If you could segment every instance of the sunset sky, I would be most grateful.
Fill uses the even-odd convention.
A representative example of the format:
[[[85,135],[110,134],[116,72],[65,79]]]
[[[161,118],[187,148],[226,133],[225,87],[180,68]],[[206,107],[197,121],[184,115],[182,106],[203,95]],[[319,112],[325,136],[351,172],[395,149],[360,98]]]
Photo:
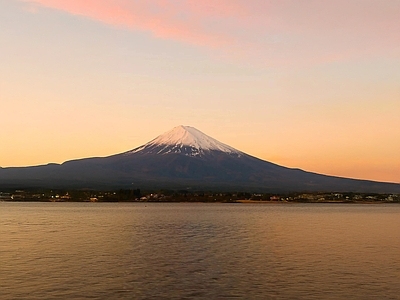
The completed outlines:
[[[94,156],[105,156],[133,149],[178,125],[193,126],[216,139],[251,155],[282,165],[325,174],[383,181],[400,182],[400,0],[157,0],[0,0],[0,167],[36,165]]]

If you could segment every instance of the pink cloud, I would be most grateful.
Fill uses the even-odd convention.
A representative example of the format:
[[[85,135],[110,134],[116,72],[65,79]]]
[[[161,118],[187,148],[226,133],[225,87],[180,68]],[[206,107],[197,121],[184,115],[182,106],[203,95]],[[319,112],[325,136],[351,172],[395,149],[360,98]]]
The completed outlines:
[[[333,2],[314,0],[305,1],[289,0],[134,0],[21,0],[36,7],[48,7],[95,20],[113,26],[147,32],[158,38],[174,40],[193,45],[216,49],[222,49],[226,55],[253,60],[266,65],[282,65],[324,63],[352,59],[357,57],[387,54],[396,55],[400,52],[400,25],[399,18],[400,4],[395,1],[377,2],[373,0],[361,0],[357,1],[339,0]]]
[[[228,34],[217,30],[213,30],[205,25],[204,18],[210,17],[215,19],[228,18],[241,18],[245,15],[246,9],[236,0],[229,1],[227,0],[216,1],[208,0],[201,1],[193,0],[181,0],[171,1],[163,0],[141,1],[115,0],[87,0],[83,1],[75,0],[24,0],[24,2],[31,4],[31,9],[39,6],[55,9],[82,16],[104,23],[114,26],[136,30],[149,32],[154,36],[159,38],[176,40],[195,45],[216,48],[226,46],[234,43],[234,38]]]
[[[195,14],[203,16],[212,16],[220,18],[223,17],[232,17],[242,19],[251,17],[251,12],[245,4],[245,2],[236,0],[221,0],[217,1],[213,0],[204,0],[200,1],[196,0],[187,0],[180,4],[184,4],[188,10],[192,11]]]

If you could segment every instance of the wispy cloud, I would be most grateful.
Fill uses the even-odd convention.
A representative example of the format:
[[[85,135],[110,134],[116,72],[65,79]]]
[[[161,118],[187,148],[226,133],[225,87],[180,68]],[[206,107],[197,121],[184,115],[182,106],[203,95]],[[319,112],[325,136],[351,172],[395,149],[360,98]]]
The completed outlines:
[[[239,4],[228,5],[228,1],[221,1],[217,3],[213,1],[201,1],[201,5],[196,1],[171,1],[163,0],[141,1],[113,0],[87,0],[83,1],[71,0],[30,0],[26,2],[32,6],[41,6],[64,11],[72,14],[86,17],[100,22],[119,27],[148,32],[158,38],[167,39],[171,39],[195,45],[210,47],[220,47],[233,43],[233,37],[214,30],[205,26],[204,19],[210,17],[221,19],[222,18],[233,18],[240,17],[245,12]]]
[[[298,63],[326,63],[371,55],[398,55],[400,48],[400,25],[398,11],[400,11],[400,2],[396,1],[377,2],[370,0],[358,0],[352,1],[338,0],[333,2],[314,0],[305,1],[289,0],[217,0],[92,0],[22,0],[32,7],[47,7],[86,17],[110,25],[149,33],[157,38],[174,40],[193,45],[214,49],[218,48],[234,55],[245,56],[256,59],[265,65],[290,65]]]

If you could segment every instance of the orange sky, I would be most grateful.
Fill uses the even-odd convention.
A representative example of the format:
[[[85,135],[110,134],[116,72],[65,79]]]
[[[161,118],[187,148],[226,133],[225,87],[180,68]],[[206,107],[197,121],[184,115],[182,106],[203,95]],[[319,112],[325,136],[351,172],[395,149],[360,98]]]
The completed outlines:
[[[42,164],[92,156],[103,156],[129,150],[180,124],[193,126],[221,141],[252,155],[283,165],[326,174],[386,181],[400,182],[400,34],[400,2],[367,0],[310,1],[228,0],[213,1],[177,0],[85,0],[11,0],[0,2],[0,38],[2,42],[0,77],[1,128],[0,167]]]

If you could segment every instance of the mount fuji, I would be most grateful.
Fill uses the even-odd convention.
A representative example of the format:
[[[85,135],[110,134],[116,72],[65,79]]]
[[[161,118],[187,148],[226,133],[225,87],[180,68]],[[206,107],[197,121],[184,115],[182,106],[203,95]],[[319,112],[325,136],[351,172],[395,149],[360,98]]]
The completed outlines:
[[[349,192],[400,193],[400,184],[343,178],[323,175],[285,167],[259,159],[220,142],[196,129],[188,126],[178,126],[143,145],[127,152],[106,157],[98,157],[67,161],[61,164],[52,164],[30,167],[0,168],[0,187],[8,187],[81,188],[119,188],[178,189],[236,191],[283,192],[296,191],[328,191]]]

